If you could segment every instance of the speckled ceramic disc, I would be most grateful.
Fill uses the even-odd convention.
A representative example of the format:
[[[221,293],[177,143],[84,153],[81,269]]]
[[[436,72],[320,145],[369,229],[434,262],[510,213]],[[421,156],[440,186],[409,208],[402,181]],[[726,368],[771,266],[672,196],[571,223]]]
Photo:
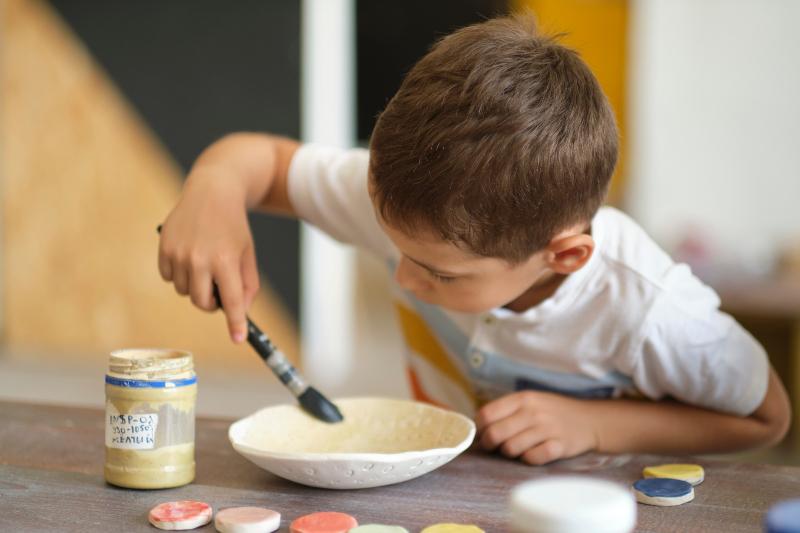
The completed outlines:
[[[688,482],[693,485],[699,485],[704,479],[704,469],[700,465],[692,464],[665,464],[661,465],[650,466],[643,469],[643,477],[648,478],[666,478],[683,480]]]
[[[233,508],[227,508],[217,512],[214,522],[217,530],[222,533],[270,533],[276,531],[280,526],[281,514],[275,511],[259,507],[237,507]]]
[[[485,533],[485,531],[474,525],[469,525],[450,523],[442,523],[429,526],[423,529],[420,533]]]
[[[348,514],[337,512],[319,512],[300,517],[291,523],[290,528],[290,533],[347,533],[352,529],[358,526],[356,519]]]
[[[351,529],[348,533],[410,533],[407,529],[400,526],[377,524],[367,524]]]
[[[164,530],[187,530],[196,528],[204,525],[210,522],[212,517],[212,510],[211,506],[203,502],[187,500],[162,503],[158,505],[150,510],[148,517],[150,523],[157,528]]]
[[[685,481],[681,480],[665,478],[646,478],[641,479],[634,483],[633,487],[635,492],[637,501],[644,504],[659,506],[674,506],[689,502],[694,499],[694,490],[691,484]]]

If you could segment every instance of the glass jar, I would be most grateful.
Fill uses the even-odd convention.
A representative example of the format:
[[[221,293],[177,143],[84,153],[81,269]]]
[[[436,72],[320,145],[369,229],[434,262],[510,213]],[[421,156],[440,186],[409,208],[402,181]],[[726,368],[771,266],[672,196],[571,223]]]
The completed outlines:
[[[127,349],[111,352],[109,359],[109,370],[105,377],[106,406],[105,435],[106,455],[104,471],[106,482],[122,487],[148,489],[176,487],[190,483],[195,477],[194,440],[195,406],[197,390],[192,354],[188,352],[164,349]]]

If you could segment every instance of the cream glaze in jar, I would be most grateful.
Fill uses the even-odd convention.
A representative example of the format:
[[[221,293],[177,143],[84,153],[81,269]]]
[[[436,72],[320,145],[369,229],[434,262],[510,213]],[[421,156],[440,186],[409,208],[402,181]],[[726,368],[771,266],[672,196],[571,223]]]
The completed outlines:
[[[114,485],[131,488],[150,489],[176,487],[190,483],[195,477],[194,439],[195,404],[197,388],[191,352],[162,349],[127,349],[111,352],[109,360],[109,370],[105,378],[106,404],[106,457],[104,471],[106,481]]]

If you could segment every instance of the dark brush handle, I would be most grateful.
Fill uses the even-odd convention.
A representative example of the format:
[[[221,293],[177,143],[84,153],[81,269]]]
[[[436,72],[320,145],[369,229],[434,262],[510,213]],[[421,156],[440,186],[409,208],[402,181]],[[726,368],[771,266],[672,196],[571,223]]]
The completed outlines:
[[[343,416],[335,404],[310,385],[291,364],[285,356],[257,326],[248,317],[248,342],[264,361],[278,378],[292,393],[297,399],[303,409],[313,416],[325,422],[333,423],[343,421]]]
[[[325,422],[333,423],[342,421],[343,417],[338,408],[329,400],[314,388],[310,386],[307,382],[291,364],[286,357],[272,342],[267,335],[256,326],[249,317],[246,316],[248,328],[247,338],[248,342],[272,371],[297,399],[303,409],[313,416]],[[221,298],[216,283],[212,283],[213,293],[217,306],[221,309],[223,308]],[[162,226],[159,225],[157,229],[160,234]]]

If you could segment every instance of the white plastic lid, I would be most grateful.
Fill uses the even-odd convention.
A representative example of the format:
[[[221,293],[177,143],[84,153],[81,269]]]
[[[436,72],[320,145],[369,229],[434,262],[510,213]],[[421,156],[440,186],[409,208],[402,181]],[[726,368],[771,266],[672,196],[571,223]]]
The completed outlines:
[[[634,496],[627,487],[613,482],[580,476],[554,476],[521,484],[512,491],[510,504],[511,528],[516,533],[583,533],[589,531],[600,533],[630,533],[636,525],[636,504]]]

